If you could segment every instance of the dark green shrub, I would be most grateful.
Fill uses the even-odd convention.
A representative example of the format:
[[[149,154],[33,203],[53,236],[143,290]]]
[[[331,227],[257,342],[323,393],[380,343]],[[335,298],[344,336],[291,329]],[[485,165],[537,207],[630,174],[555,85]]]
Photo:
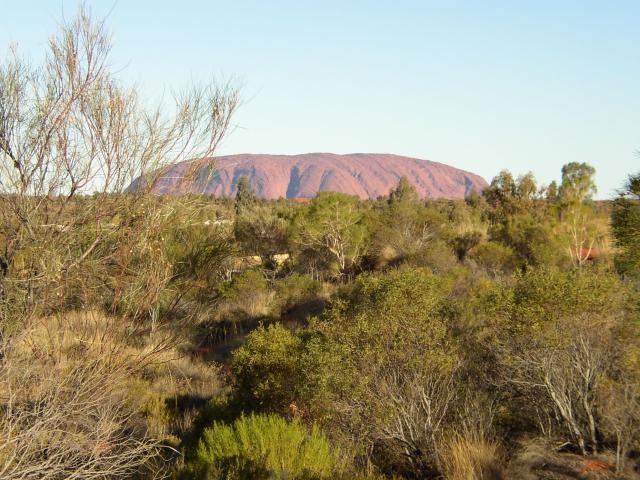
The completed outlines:
[[[614,203],[611,219],[613,234],[619,250],[615,259],[616,269],[623,274],[640,278],[640,174],[630,175],[624,189]]]
[[[262,411],[277,411],[284,412],[290,403],[296,399],[296,390],[300,374],[300,367],[299,358],[303,347],[301,339],[290,332],[287,328],[280,324],[275,324],[267,327],[261,326],[248,335],[245,344],[234,353],[232,361],[232,369],[236,377],[238,398],[248,409]]]

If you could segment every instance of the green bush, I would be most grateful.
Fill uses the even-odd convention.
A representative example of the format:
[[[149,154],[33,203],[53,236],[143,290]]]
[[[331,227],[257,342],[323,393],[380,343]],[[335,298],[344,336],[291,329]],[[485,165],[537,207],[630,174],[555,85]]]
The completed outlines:
[[[561,268],[565,268],[571,265],[570,259],[567,253],[567,248],[570,244],[569,240],[563,236],[556,222],[552,217],[536,215],[533,211],[509,216],[500,223],[492,226],[490,230],[490,239],[509,247],[518,257],[519,263],[534,266],[557,266]]]
[[[407,395],[408,385],[427,384],[441,378],[450,378],[458,360],[455,342],[451,337],[447,317],[448,289],[446,283],[426,269],[404,268],[381,274],[361,274],[350,289],[334,300],[323,318],[312,321],[310,329],[312,334],[306,338],[305,351],[300,361],[303,366],[302,376],[304,384],[302,388],[310,414],[321,421],[325,430],[346,444],[361,446],[367,444],[376,445],[376,457],[386,459],[374,464],[380,468],[401,467],[406,461],[408,455],[424,456],[411,446],[407,455],[385,434],[398,419],[395,401]]]
[[[325,273],[333,277],[337,277],[356,267],[367,250],[367,230],[364,224],[364,215],[362,207],[357,197],[352,196],[337,192],[319,192],[308,207],[302,210],[294,222],[293,241],[299,245],[298,265],[306,264],[305,269],[309,272]],[[327,271],[318,272],[319,268]]]
[[[473,250],[470,256],[477,264],[489,273],[495,274],[498,273],[513,273],[517,267],[518,259],[512,249],[506,246],[490,241],[479,245]]]
[[[275,324],[267,327],[261,326],[248,335],[245,344],[234,353],[232,361],[232,368],[237,384],[237,396],[241,403],[250,409],[261,411],[279,411],[284,412],[289,404],[296,399],[296,390],[300,374],[300,366],[299,359],[303,347],[301,339],[294,335],[285,327],[279,324]]]
[[[407,258],[407,263],[412,266],[421,267],[427,267],[437,274],[442,274],[450,271],[458,265],[458,260],[451,246],[442,240],[436,239],[420,250]]]
[[[238,275],[231,280],[222,284],[218,290],[219,296],[222,301],[220,308],[220,314],[229,313],[237,317],[238,313],[250,318],[262,317],[267,315],[271,298],[271,293],[269,289],[269,285],[263,273],[258,270],[248,270]]]
[[[242,480],[277,479],[296,480],[333,478],[332,473],[338,468],[337,456],[338,452],[332,449],[327,439],[317,427],[313,427],[309,430],[297,420],[290,422],[279,416],[272,414],[243,416],[230,425],[216,422],[209,428],[205,429],[197,448],[195,465],[192,469],[192,478],[221,478]]]
[[[627,289],[617,276],[611,273],[584,271],[565,272],[551,268],[541,268],[528,272],[517,279],[514,290],[514,309],[512,321],[514,325],[534,325],[552,321],[569,316],[583,314],[589,316],[610,316],[614,318],[621,318],[627,301]]]

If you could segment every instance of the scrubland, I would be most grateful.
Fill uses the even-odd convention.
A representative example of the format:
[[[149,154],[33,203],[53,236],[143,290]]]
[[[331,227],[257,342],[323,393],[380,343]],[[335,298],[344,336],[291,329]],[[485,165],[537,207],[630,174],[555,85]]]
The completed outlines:
[[[174,114],[143,108],[136,91],[124,89],[108,71],[108,35],[84,10],[53,39],[45,65],[35,69],[15,55],[2,64],[0,80],[0,479],[107,479],[126,478],[227,479],[511,479],[636,478],[640,451],[640,179],[632,174],[616,201],[593,201],[595,170],[583,163],[563,165],[559,183],[540,187],[532,174],[499,173],[484,192],[473,192],[464,200],[420,199],[407,177],[387,196],[368,202],[341,193],[321,192],[309,203],[257,200],[247,179],[239,179],[236,199],[217,199],[195,195],[153,195],[154,174],[177,159],[209,157],[225,134],[237,104],[237,92],[227,85],[201,88],[176,96]],[[213,174],[194,160],[192,176]],[[135,193],[125,187],[142,174],[144,181]]]

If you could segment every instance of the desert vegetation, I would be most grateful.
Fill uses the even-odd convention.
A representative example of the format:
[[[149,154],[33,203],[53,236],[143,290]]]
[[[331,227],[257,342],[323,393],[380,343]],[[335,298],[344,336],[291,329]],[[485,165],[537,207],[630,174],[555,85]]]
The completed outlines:
[[[306,203],[256,198],[246,177],[238,179],[237,198],[151,194],[159,174],[178,160],[209,157],[228,131],[239,93],[228,83],[196,87],[176,95],[173,103],[152,109],[109,70],[109,34],[84,8],[51,39],[44,64],[35,67],[14,52],[0,66],[0,479],[107,479],[130,478],[220,479],[496,479],[638,478],[640,447],[640,174],[632,174],[614,201],[593,201],[595,170],[576,161],[559,167],[559,182],[539,187],[533,174],[499,173],[485,190],[458,201],[421,199],[407,177],[387,196],[365,201],[337,192],[322,192]],[[195,160],[184,176],[214,174]],[[136,192],[126,189],[137,178]]]

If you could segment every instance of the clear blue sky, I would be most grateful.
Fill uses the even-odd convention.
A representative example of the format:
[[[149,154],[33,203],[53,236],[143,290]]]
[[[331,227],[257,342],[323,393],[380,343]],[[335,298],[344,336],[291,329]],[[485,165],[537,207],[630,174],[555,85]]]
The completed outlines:
[[[204,80],[214,76],[235,77],[242,83],[244,104],[235,119],[237,127],[219,153],[385,152],[431,159],[479,173],[489,180],[503,167],[517,174],[532,170],[542,184],[559,177],[562,164],[572,161],[585,161],[597,167],[598,198],[609,198],[630,172],[640,170],[640,159],[635,153],[640,147],[640,1],[390,1],[211,1],[108,0],[86,2],[97,16],[109,13],[108,24],[114,38],[113,63],[124,80],[135,82],[152,97],[193,80]],[[72,17],[77,1],[49,0],[0,0],[0,49],[12,42],[35,60],[63,15]]]

